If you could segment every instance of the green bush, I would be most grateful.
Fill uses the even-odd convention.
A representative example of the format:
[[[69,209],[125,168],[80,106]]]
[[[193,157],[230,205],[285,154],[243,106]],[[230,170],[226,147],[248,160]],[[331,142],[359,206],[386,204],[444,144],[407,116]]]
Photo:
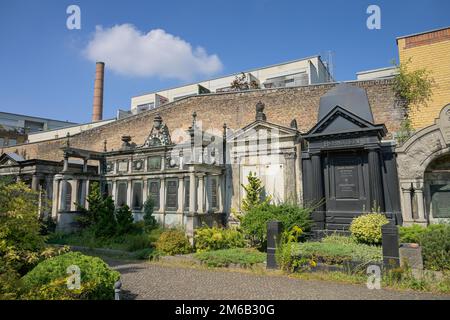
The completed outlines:
[[[158,225],[157,221],[153,214],[154,208],[154,200],[150,197],[145,201],[144,206],[144,215],[143,217],[144,227],[147,231],[156,228]]]
[[[120,277],[119,273],[110,269],[105,262],[98,258],[84,255],[78,252],[72,252],[48,259],[40,263],[22,278],[25,290],[28,292],[27,297],[34,299],[43,299],[51,297],[53,299],[75,299],[79,298],[88,299],[113,299],[114,295],[114,284]],[[81,273],[81,288],[80,292],[71,292],[65,285],[65,279],[67,279],[67,268],[72,265],[79,266]]]
[[[162,253],[170,255],[183,254],[191,253],[192,249],[188,239],[185,234],[182,230],[175,229],[171,229],[163,232],[160,236],[156,243],[156,249]]]
[[[115,213],[117,224],[116,228],[116,232],[118,235],[122,235],[131,232],[133,227],[134,219],[131,211],[127,204],[123,206],[116,210],[116,215]]]
[[[420,243],[420,237],[426,232],[426,228],[416,224],[414,224],[414,225],[406,227],[403,226],[399,227],[399,232],[400,242],[403,243]]]
[[[195,254],[195,257],[207,265],[213,267],[226,267],[232,264],[238,264],[244,266],[250,266],[255,264],[262,263],[266,260],[266,254],[260,252],[255,249],[251,248],[236,248],[232,249],[228,249],[213,251],[200,252]]]
[[[422,252],[424,261],[424,265],[426,269],[435,270],[441,271],[450,270],[450,225],[446,224],[435,224],[427,227],[425,232],[420,236],[420,240],[419,242],[422,247]]]
[[[313,266],[318,262],[324,263],[330,265],[341,265],[347,262],[354,261],[365,265],[369,263],[378,263],[382,262],[382,251],[381,247],[357,243],[356,241],[348,237],[333,235],[324,238],[321,242],[315,241],[300,243],[287,243],[282,245],[277,253],[277,259],[284,269],[292,271],[297,268],[302,267],[306,265]]]
[[[310,230],[312,223],[310,216],[312,210],[308,208],[301,208],[294,204],[285,203],[285,204],[276,205],[270,204],[263,204],[255,207],[250,210],[242,217],[241,226],[245,236],[251,241],[252,246],[258,246],[262,248],[266,248],[267,234],[267,222],[271,220],[277,220],[282,222],[285,230],[290,230],[295,226],[300,227],[304,232],[308,232]]]
[[[215,226],[211,227],[205,226],[195,230],[195,247],[198,252],[225,249],[238,248],[245,247],[246,243],[243,234],[237,230],[233,229],[228,229],[220,228]]]
[[[359,242],[367,244],[373,244],[377,245],[381,244],[382,238],[381,227],[389,222],[387,218],[383,214],[379,213],[371,213],[367,214],[364,214],[358,217],[354,218],[351,224],[350,229],[353,237]]]

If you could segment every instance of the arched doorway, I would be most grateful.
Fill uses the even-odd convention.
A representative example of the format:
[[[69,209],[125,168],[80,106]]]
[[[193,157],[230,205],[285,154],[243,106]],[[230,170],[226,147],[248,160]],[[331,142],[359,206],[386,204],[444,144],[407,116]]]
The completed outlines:
[[[404,225],[436,223],[443,219],[450,219],[450,107],[450,103],[441,110],[439,117],[435,120],[435,124],[419,131],[407,140],[404,145],[396,149],[399,181],[401,192],[402,213]]]

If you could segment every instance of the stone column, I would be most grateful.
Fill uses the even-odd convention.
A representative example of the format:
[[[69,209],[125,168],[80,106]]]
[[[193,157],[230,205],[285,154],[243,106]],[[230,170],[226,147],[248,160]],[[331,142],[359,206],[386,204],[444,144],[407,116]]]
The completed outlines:
[[[59,203],[60,185],[60,176],[56,175],[53,180],[53,184],[52,203],[52,217],[56,219],[58,211],[59,207]]]
[[[376,208],[380,207],[381,211],[384,212],[384,204],[383,189],[381,175],[379,148],[372,148],[368,150],[368,158],[369,180],[370,201],[371,209],[374,205]]]
[[[190,183],[189,189],[190,193],[189,200],[189,211],[187,215],[186,224],[185,229],[186,227],[186,233],[190,240],[191,244],[193,244],[193,240],[194,232],[196,225],[196,218],[197,220],[196,213],[196,200],[197,196],[196,179],[194,171],[194,170],[191,166],[189,176],[189,185]]]
[[[53,177],[52,175],[47,175],[45,179],[46,179],[46,193],[47,199],[52,200],[53,196],[53,186],[54,182]]]
[[[117,198],[116,194],[117,190],[117,182],[118,181],[114,180],[112,182],[112,198],[114,201],[115,204]]]
[[[75,211],[76,210],[76,206],[75,203],[77,200],[77,180],[73,180],[67,183],[71,183],[71,199],[70,206],[69,210],[71,211]]]
[[[144,178],[143,181],[143,191],[142,189],[143,195],[143,205],[146,201],[148,196],[148,179]]]
[[[181,175],[178,179],[178,206],[177,213],[183,213],[184,205],[184,177],[182,176]]]
[[[412,223],[414,219],[413,218],[411,196],[411,184],[409,183],[402,183],[401,187],[402,193],[403,211],[402,209],[403,214],[403,218],[404,222],[408,223]]]
[[[165,181],[165,177],[162,177],[160,180],[160,207],[159,211],[160,213],[164,213],[165,211],[165,207],[166,203],[165,199],[166,193]]]
[[[299,205],[303,205],[303,196],[302,175],[302,171],[301,150],[301,145],[299,142],[297,145],[296,143],[295,173],[295,180],[296,186],[297,198]]]
[[[205,203],[204,198],[205,193],[204,180],[204,174],[200,174],[198,177],[199,181],[198,186],[198,213],[200,214],[204,213],[204,207]]]
[[[218,175],[217,178],[218,187],[217,191],[218,203],[218,209],[220,213],[224,212],[224,206],[225,208],[224,199],[225,198],[223,193],[224,191],[224,176],[222,176]]]
[[[325,205],[323,183],[323,171],[320,152],[315,152],[311,154],[312,178],[313,183],[312,190],[312,200],[320,204],[313,213],[312,217],[315,222],[315,228],[319,230],[325,229]]]
[[[32,177],[31,189],[34,191],[38,191],[39,189],[39,176],[37,174],[33,174]]]
[[[427,224],[425,214],[424,195],[423,190],[424,186],[423,183],[419,182],[416,184],[415,191],[417,200],[418,218],[417,223],[425,225]]]
[[[130,179],[128,179],[127,184],[127,201],[126,201],[129,208],[132,208],[132,180]]]

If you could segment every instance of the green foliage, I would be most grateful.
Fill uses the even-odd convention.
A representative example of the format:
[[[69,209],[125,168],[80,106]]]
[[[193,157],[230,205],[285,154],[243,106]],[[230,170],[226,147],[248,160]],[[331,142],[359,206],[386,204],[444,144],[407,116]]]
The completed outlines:
[[[426,105],[432,94],[432,89],[434,85],[434,80],[431,76],[431,72],[424,68],[411,71],[408,68],[411,62],[411,58],[407,61],[397,66],[399,70],[399,74],[395,76],[394,85],[394,90],[399,97],[403,99],[408,109],[413,105],[419,106],[420,105]]]
[[[192,252],[192,248],[190,244],[188,239],[182,230],[175,229],[171,229],[163,232],[160,236],[155,245],[157,250],[165,254],[171,255],[182,254],[186,254]]]
[[[241,185],[244,189],[246,193],[245,197],[242,201],[241,207],[244,213],[246,213],[255,207],[261,204],[268,204],[271,200],[269,196],[264,199],[263,190],[264,192],[264,187],[261,180],[257,176],[250,171],[247,177],[248,181],[248,185]]]
[[[79,289],[68,289],[67,285],[68,277],[54,280],[47,284],[45,284],[26,293],[21,296],[21,299],[32,300],[88,300],[94,293],[95,287],[95,283],[92,281],[86,282],[81,285]]]
[[[254,80],[253,80],[249,82],[246,80],[246,75],[242,71],[240,76],[236,76],[234,80],[230,83],[230,86],[232,90],[239,91],[253,89],[259,89],[259,84]]]
[[[199,259],[203,263],[211,267],[226,267],[232,264],[238,264],[242,266],[250,266],[255,264],[262,263],[266,260],[266,254],[258,251],[252,248],[235,248],[233,249],[226,249],[214,251],[208,251],[197,253],[195,254],[195,258]]]
[[[350,226],[350,230],[354,238],[359,242],[372,245],[377,245],[381,244],[382,236],[381,227],[389,222],[387,218],[383,214],[379,213],[367,213],[369,214],[364,214],[358,217],[354,218]]]
[[[152,197],[148,197],[144,204],[144,214],[143,218],[144,224],[146,229],[149,230],[156,228],[158,225],[156,218],[153,216],[154,206],[155,205],[154,200]]]
[[[239,231],[235,229],[226,229],[215,226],[211,227],[205,226],[195,230],[195,247],[197,252],[217,250],[221,249],[225,249],[238,248],[245,247],[246,243],[243,234]]]
[[[357,243],[348,237],[338,236],[332,236],[331,238],[326,237],[320,242],[309,242],[294,244],[292,252],[293,257],[300,257],[314,259],[315,261],[333,265],[334,264],[341,264],[347,261],[356,261],[365,264],[373,262],[382,262],[382,251],[381,247]]]
[[[307,260],[292,259],[293,255],[293,244],[297,243],[301,238],[303,234],[303,230],[298,226],[294,226],[291,230],[284,230],[281,236],[279,246],[276,251],[276,259],[278,264],[282,270],[291,271],[291,272],[300,267],[307,265]]]
[[[32,270],[23,277],[23,282],[29,298],[34,298],[39,299],[43,298],[62,299],[78,298],[93,299],[112,299],[114,296],[114,284],[120,277],[119,273],[110,269],[105,262],[98,258],[84,255],[78,252],[71,252],[59,256],[48,259],[40,263]],[[79,266],[81,273],[81,285],[83,286],[79,293],[75,293],[75,298],[64,287],[64,281],[67,277],[67,268],[72,265]]]
[[[420,245],[422,246],[422,252],[424,261],[424,265],[426,269],[439,271],[450,270],[450,224],[436,224],[434,225],[430,225],[426,230],[419,238]]]
[[[310,217],[311,213],[311,209],[298,207],[297,205],[287,203],[278,205],[270,204],[264,204],[254,207],[243,216],[241,222],[241,227],[245,235],[251,242],[252,246],[258,246],[265,249],[267,238],[267,222],[273,220],[282,221],[284,229],[290,231],[295,226],[301,228],[304,232],[308,232],[312,225],[312,221]]]
[[[116,229],[116,234],[121,235],[128,233],[132,231],[134,219],[131,211],[127,204],[123,206],[116,210],[116,222],[117,220]]]
[[[399,232],[400,242],[403,243],[420,243],[420,237],[425,233],[427,229],[426,228],[416,224],[407,227],[403,226],[399,227]]]
[[[19,278],[31,269],[40,261],[50,256],[58,254],[58,250],[49,249],[45,247],[45,238],[42,234],[42,225],[38,218],[39,202],[39,194],[33,191],[22,182],[16,183],[1,178],[0,185],[0,299],[14,299],[18,297],[20,285]],[[41,201],[41,207],[45,210],[46,205],[45,201]]]
[[[414,129],[412,126],[411,121],[408,117],[401,121],[400,128],[397,132],[396,135],[396,139],[399,144],[402,144],[408,140],[414,133]]]

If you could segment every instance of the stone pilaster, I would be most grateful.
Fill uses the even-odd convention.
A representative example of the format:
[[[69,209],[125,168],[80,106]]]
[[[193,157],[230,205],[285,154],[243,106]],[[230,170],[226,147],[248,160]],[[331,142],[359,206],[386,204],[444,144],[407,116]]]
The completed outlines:
[[[378,148],[370,148],[368,151],[368,159],[369,179],[370,201],[370,207],[380,208],[383,213],[384,209],[383,189],[381,175],[380,156]]]

